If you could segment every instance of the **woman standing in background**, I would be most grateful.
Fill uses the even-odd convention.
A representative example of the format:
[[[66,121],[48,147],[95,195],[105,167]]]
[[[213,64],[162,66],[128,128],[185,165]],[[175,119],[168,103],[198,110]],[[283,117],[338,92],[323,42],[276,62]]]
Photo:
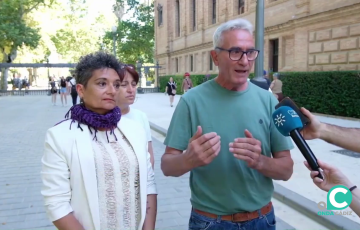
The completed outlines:
[[[173,79],[173,77],[170,77],[169,81],[166,86],[165,92],[169,95],[170,102],[170,106],[173,107],[174,96],[176,95],[176,87],[177,89],[176,83]]]

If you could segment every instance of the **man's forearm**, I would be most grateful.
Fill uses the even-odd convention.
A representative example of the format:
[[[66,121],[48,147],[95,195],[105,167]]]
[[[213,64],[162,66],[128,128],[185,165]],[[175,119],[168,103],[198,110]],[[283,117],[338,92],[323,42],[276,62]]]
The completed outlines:
[[[289,180],[293,172],[293,161],[290,157],[276,158],[272,158],[262,155],[261,154],[262,159],[261,162],[262,162],[257,170],[264,175],[271,178],[275,180],[282,180],[286,181]]]
[[[323,123],[322,128],[320,132],[320,139],[321,139],[327,142],[341,147],[352,151],[359,152],[360,154],[360,129],[358,128],[347,128]]]
[[[161,163],[161,168],[165,176],[169,176],[178,177],[188,172],[192,169],[191,166],[184,155],[185,154],[166,154],[166,153],[162,156]]]
[[[155,194],[149,194],[151,195],[147,195],[147,200],[146,215],[144,224],[142,229],[145,230],[154,230],[155,228],[156,217],[157,211],[157,195]]]
[[[72,213],[69,213],[69,214],[62,218],[53,222],[57,229],[62,230],[84,230],[83,226],[82,226]]]

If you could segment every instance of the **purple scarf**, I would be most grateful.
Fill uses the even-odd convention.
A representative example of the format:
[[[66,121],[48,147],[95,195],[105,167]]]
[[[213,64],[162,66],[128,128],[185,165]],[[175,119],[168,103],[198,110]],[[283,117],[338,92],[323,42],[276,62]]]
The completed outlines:
[[[117,127],[117,125],[120,120],[121,116],[121,112],[119,107],[116,107],[112,110],[106,114],[102,115],[89,110],[85,108],[84,104],[79,104],[72,106],[65,116],[66,120],[64,120],[56,124],[55,126],[67,120],[71,119],[72,121],[70,124],[70,131],[72,123],[78,122],[77,128],[80,128],[82,132],[83,130],[80,124],[84,124],[88,126],[90,133],[93,134],[91,128],[95,129],[95,134],[94,139],[98,140],[97,139],[96,134],[99,129],[106,129],[106,136],[109,143],[108,133],[107,133],[110,129],[110,134],[113,134],[117,142],[117,138],[113,130]],[[70,114],[70,119],[69,117]]]

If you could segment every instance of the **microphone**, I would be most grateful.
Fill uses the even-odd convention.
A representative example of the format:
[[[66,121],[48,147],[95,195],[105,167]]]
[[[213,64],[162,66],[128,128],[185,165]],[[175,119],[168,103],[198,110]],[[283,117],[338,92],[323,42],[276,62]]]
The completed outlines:
[[[307,161],[310,167],[313,171],[317,171],[320,173],[316,176],[324,180],[323,175],[318,164],[317,159],[299,131],[303,126],[302,122],[299,116],[291,107],[287,106],[281,106],[274,112],[272,116],[273,120],[275,126],[278,130],[283,136],[291,136],[291,137]]]

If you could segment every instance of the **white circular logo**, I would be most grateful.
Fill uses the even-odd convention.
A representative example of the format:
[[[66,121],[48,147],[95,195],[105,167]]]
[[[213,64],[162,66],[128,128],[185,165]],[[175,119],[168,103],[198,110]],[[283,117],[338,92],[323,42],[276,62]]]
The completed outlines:
[[[347,194],[349,190],[346,189],[341,187],[338,187],[334,189],[329,193],[329,200],[331,204],[335,207],[340,209],[343,208],[347,207],[349,204],[345,201],[341,203],[338,203],[335,199],[336,194],[340,192],[344,194]]]

